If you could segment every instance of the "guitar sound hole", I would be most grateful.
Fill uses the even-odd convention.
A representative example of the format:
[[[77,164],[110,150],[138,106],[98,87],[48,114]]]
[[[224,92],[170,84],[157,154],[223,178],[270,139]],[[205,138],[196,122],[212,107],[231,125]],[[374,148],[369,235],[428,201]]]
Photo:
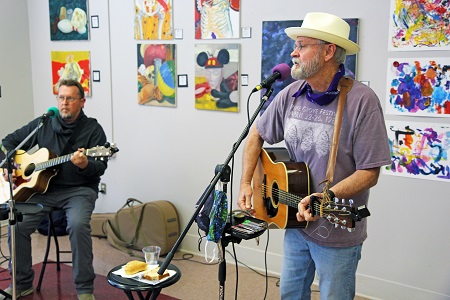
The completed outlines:
[[[29,164],[26,168],[24,172],[25,177],[27,177],[31,175],[31,173],[32,175],[35,169],[35,164],[31,163],[32,164]]]
[[[278,191],[278,184],[275,182],[274,182],[271,189],[271,198],[267,198],[266,201],[266,207],[267,215],[271,218],[275,217],[277,215],[278,209],[278,204],[279,198]]]
[[[272,197],[274,204],[275,207],[278,206],[279,198],[279,190],[278,185],[275,181],[272,187]]]

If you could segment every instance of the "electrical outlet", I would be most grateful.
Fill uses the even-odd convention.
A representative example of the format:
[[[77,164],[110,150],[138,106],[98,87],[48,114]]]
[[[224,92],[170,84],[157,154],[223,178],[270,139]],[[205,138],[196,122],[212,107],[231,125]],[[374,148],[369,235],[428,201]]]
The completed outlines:
[[[106,194],[106,184],[104,183],[100,183],[100,188],[99,192],[105,194]]]

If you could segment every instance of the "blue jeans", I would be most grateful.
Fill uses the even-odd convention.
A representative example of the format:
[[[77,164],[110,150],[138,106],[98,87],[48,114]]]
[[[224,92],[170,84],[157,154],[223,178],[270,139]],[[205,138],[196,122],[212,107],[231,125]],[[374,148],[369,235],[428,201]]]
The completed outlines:
[[[281,299],[285,300],[298,299],[311,299],[311,286],[313,282],[316,269],[319,279],[319,286],[321,299],[336,300],[354,299],[355,295],[355,276],[358,263],[361,257],[361,253],[362,245],[342,248],[328,247],[320,246],[313,242],[306,240],[297,229],[286,229],[284,240],[284,253],[282,265],[280,289]]]

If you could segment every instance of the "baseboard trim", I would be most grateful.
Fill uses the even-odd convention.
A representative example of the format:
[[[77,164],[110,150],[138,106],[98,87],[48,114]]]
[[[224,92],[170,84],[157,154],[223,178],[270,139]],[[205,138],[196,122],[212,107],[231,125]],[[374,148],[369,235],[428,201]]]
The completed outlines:
[[[417,299],[450,300],[450,296],[419,288],[362,274],[357,273],[357,296],[375,300],[380,299],[386,300],[403,299],[409,299],[413,300]],[[236,248],[237,258],[248,266],[262,273],[265,273],[264,256],[265,245],[254,246],[252,243],[236,244]],[[203,257],[204,257],[204,247],[206,239],[202,242],[202,249],[198,252],[198,235],[194,234],[187,234],[183,241],[179,250]],[[278,253],[268,252],[267,255],[268,273],[275,276],[280,276],[281,270],[282,255]],[[227,253],[226,259],[228,263],[234,263],[233,258]],[[232,251],[230,246],[227,250]],[[317,284],[316,280],[313,284]]]

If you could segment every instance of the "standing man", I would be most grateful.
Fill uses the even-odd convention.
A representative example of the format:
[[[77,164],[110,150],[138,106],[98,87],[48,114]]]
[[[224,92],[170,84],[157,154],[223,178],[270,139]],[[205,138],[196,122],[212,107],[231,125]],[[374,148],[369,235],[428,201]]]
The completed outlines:
[[[338,84],[345,71],[343,64],[347,55],[359,52],[359,46],[348,39],[350,27],[344,20],[334,15],[323,13],[307,13],[301,27],[292,27],[285,30],[286,34],[295,41],[295,47],[291,55],[293,63],[292,76],[298,80],[281,91],[250,131],[243,155],[243,167],[238,205],[241,209],[251,210],[252,187],[251,180],[264,142],[274,144],[284,140],[291,159],[298,162],[305,162],[309,168],[312,195],[323,196],[320,184],[326,177],[327,166],[339,93]],[[282,299],[310,299],[315,272],[318,274],[321,299],[353,299],[355,295],[355,276],[363,242],[367,238],[366,218],[357,223],[353,233],[336,227],[325,219],[312,216],[309,208],[310,196],[307,196],[298,204],[297,221],[310,221],[306,229],[288,228],[285,232],[280,291]],[[339,199],[354,199],[354,206],[368,205],[369,189],[377,183],[381,166],[390,164],[390,152],[382,109],[378,97],[370,88],[355,80],[348,94],[343,114],[334,178],[330,188]]]
[[[61,80],[56,99],[60,113],[57,117],[45,120],[43,125],[34,136],[23,146],[23,150],[28,150],[34,147],[45,148],[58,156],[73,153],[69,162],[61,164],[57,175],[51,179],[47,191],[43,194],[36,194],[30,198],[30,202],[41,203],[44,207],[44,211],[34,215],[23,215],[23,222],[18,222],[15,227],[16,243],[15,247],[16,261],[16,295],[19,297],[31,294],[34,290],[33,286],[34,272],[32,268],[31,235],[35,231],[47,212],[49,208],[64,208],[67,219],[67,230],[69,234],[72,253],[73,271],[77,293],[80,300],[88,300],[95,299],[93,294],[95,273],[93,267],[93,258],[90,221],[97,197],[100,178],[104,173],[107,167],[107,161],[88,159],[84,153],[84,149],[106,144],[106,136],[101,126],[95,119],[87,117],[83,110],[85,103],[84,91],[81,85],[75,80]],[[9,151],[14,150],[39,124],[42,118],[37,118],[28,124],[5,137],[2,142],[4,147]],[[12,294],[12,285],[4,291]],[[4,176],[7,181],[7,175],[4,170]],[[10,250],[12,244],[9,238]],[[11,272],[11,260],[9,266]]]

